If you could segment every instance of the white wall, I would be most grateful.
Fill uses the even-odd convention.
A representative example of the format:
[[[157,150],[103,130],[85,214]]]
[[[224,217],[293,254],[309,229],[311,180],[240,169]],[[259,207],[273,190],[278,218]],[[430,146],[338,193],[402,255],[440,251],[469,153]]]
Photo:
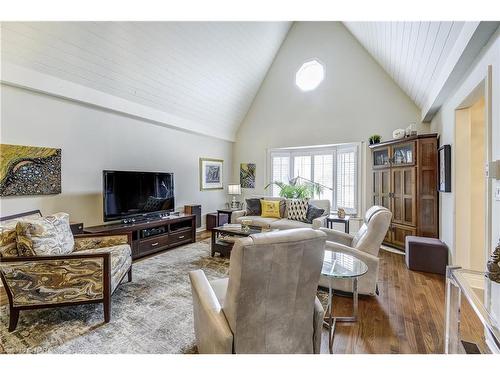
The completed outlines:
[[[468,96],[487,76],[488,65],[492,65],[492,89],[491,146],[492,160],[500,160],[500,108],[499,104],[500,86],[500,29],[495,34],[463,78],[457,88],[444,104],[431,123],[431,129],[440,133],[440,144],[450,144],[452,151],[452,164],[455,164],[455,150],[453,146],[455,133],[455,111]],[[440,238],[447,243],[453,256],[454,252],[454,208],[455,190],[453,185],[451,193],[440,193]],[[497,244],[500,238],[500,202],[492,199],[491,249]],[[494,181],[493,186],[499,183]]]
[[[158,171],[173,172],[175,181],[176,206],[180,208],[187,203],[200,203],[204,213],[212,211],[224,205],[227,199],[225,190],[203,192],[199,191],[199,156],[224,159],[225,185],[231,170],[232,146],[231,142],[172,129],[97,108],[10,86],[1,85],[1,143],[53,147],[62,148],[62,194],[50,196],[12,197],[2,197],[0,203],[1,216],[39,208],[45,214],[61,211],[69,212],[72,221],[82,221],[88,226],[102,223],[102,169]]]
[[[491,156],[492,160],[500,160],[500,107],[499,103],[500,87],[500,30],[497,30],[462,80],[455,91],[444,104],[437,115],[433,120],[431,126],[433,130],[438,131],[441,135],[441,144],[451,144],[452,154],[452,166],[455,162],[455,148],[453,144],[455,131],[455,110],[467,97],[487,76],[488,65],[492,67],[491,96]],[[440,238],[449,245],[453,260],[455,254],[455,229],[453,224],[455,212],[454,210],[455,188],[452,184],[452,193],[440,193]],[[500,201],[494,201],[494,188],[500,181],[493,181],[491,214],[492,212],[492,220],[490,228],[491,233],[490,252],[494,249],[500,238]],[[491,297],[486,299],[486,305],[495,319],[500,319],[500,285],[492,282]]]
[[[238,179],[240,162],[256,162],[256,190],[247,190],[247,194],[262,193],[267,182],[266,149],[280,147],[334,144],[338,143],[366,141],[371,134],[379,133],[386,140],[392,138],[392,131],[397,128],[405,128],[411,122],[418,122],[420,110],[403,92],[340,22],[295,22],[273,63],[250,109],[237,134],[234,150],[234,180]],[[325,64],[326,78],[316,90],[304,93],[294,84],[296,70],[306,61],[315,57]],[[366,169],[366,197],[371,189],[371,170]],[[429,130],[427,125],[419,125],[419,131]],[[370,151],[366,162],[370,163]]]

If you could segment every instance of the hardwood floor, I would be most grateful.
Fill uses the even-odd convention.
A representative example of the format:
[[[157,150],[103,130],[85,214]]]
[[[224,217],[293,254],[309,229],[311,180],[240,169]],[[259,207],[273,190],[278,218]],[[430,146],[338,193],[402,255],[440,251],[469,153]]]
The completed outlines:
[[[381,259],[379,281],[380,296],[359,296],[359,319],[357,323],[337,323],[334,345],[334,353],[343,354],[366,353],[364,354],[401,353],[415,354],[420,353],[443,353],[444,331],[444,310],[445,292],[444,277],[439,275],[410,271],[404,265],[404,256],[386,251],[380,251]],[[484,342],[483,327],[469,305],[463,301],[461,326],[462,332],[462,339],[477,344],[482,352],[487,352]],[[335,315],[347,315],[351,314],[352,298],[335,296]],[[328,353],[328,343],[327,330],[323,330],[322,353]],[[0,304],[8,304],[3,288],[0,288]],[[197,241],[209,238],[209,232],[203,232],[197,235]]]
[[[357,323],[341,323],[337,325],[333,349],[335,353],[349,354],[360,353],[370,354],[375,353],[381,354],[400,353],[414,354],[435,353],[443,353],[444,343],[444,322],[445,280],[443,276],[407,270],[404,260],[404,256],[386,251],[379,252],[381,259],[379,281],[380,296],[359,296],[359,319]],[[462,306],[462,339],[477,344],[482,352],[487,352],[484,342],[483,327],[469,305],[465,301]],[[334,301],[335,315],[351,315],[352,298],[335,296]],[[322,352],[328,352],[328,336],[323,334]]]

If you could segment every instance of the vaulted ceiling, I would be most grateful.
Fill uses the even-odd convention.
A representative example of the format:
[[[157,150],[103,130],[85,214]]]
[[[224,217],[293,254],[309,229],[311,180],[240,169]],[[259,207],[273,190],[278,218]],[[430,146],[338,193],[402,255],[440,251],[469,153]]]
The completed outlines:
[[[2,22],[1,27],[1,48],[2,82],[32,89],[106,108],[149,120],[159,124],[234,141],[236,132],[251,104],[290,27],[292,22]],[[499,23],[473,22],[343,22],[349,30],[422,111],[422,117],[428,121],[496,28]]]
[[[423,121],[429,121],[462,77],[499,25],[499,22],[423,22],[344,22],[345,25],[365,48],[414,102],[421,109]]]
[[[172,115],[166,119],[156,112],[151,112],[152,120],[162,122],[179,119],[189,124],[189,130],[232,140],[234,134],[246,113],[263,79],[290,27],[291,22],[11,22],[3,22],[2,27],[1,43],[2,64],[8,63],[79,85],[78,88],[89,88]],[[3,78],[8,79],[9,70],[2,68]],[[146,113],[141,106],[141,113]],[[174,123],[166,125],[179,126]]]
[[[434,79],[438,76],[456,41],[463,27],[466,22],[345,22],[346,26],[351,32],[395,81],[415,103],[419,108],[423,107],[429,94],[430,87]]]

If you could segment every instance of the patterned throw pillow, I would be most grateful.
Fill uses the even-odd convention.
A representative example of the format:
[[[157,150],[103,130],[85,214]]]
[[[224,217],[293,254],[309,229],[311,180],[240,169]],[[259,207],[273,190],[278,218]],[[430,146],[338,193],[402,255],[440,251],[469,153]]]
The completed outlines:
[[[0,222],[0,257],[18,257],[17,243],[17,239],[16,226],[18,222],[33,219],[41,218],[41,214],[35,213],[13,219],[7,220]]]
[[[261,208],[262,212],[261,215],[262,217],[273,218],[280,218],[280,206],[279,201],[267,200],[261,200]]]
[[[309,203],[307,211],[306,218],[305,222],[311,224],[312,224],[313,220],[322,216],[325,211],[324,209],[320,208],[317,207]]]
[[[15,227],[9,228],[2,227],[0,230],[0,257],[14,257],[18,255],[16,241],[16,232]]]
[[[16,243],[17,255],[21,257],[32,256],[36,255],[33,248],[33,242],[30,237],[27,236],[24,232],[23,226],[19,222],[16,226]]]
[[[17,235],[17,247],[19,256],[38,255],[59,255],[68,254],[72,252],[74,245],[74,239],[70,228],[69,219],[69,215],[65,213],[57,213],[52,215],[33,220],[19,222],[16,227]]]
[[[246,199],[246,206],[247,216],[261,216],[262,211],[261,206],[261,199],[259,198],[248,198],[250,199]]]
[[[287,214],[287,218],[290,220],[302,221],[302,222],[306,220],[308,205],[308,199],[287,199],[286,204]]]

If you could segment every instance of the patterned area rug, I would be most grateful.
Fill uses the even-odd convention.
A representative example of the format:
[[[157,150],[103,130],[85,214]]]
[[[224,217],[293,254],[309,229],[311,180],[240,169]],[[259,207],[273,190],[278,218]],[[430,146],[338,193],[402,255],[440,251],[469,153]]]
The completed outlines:
[[[112,297],[112,318],[110,323],[104,325],[102,304],[27,311],[22,311],[16,331],[8,333],[8,306],[0,306],[0,353],[67,353],[71,354],[116,353],[196,353],[192,311],[192,298],[188,272],[197,269],[203,269],[209,280],[228,276],[229,258],[210,257],[209,239],[171,250],[135,263],[133,267],[133,283],[121,283]],[[327,293],[319,292],[318,297],[326,307]]]
[[[178,248],[136,263],[133,267],[133,282],[121,284],[112,296],[112,321],[104,325],[102,305],[86,305],[21,312],[17,329],[12,333],[8,333],[8,306],[0,306],[0,353],[191,353],[195,352],[195,345],[192,314],[192,299],[188,271],[202,268],[209,279],[226,277],[230,260],[217,257],[210,257],[208,241],[203,241]]]

